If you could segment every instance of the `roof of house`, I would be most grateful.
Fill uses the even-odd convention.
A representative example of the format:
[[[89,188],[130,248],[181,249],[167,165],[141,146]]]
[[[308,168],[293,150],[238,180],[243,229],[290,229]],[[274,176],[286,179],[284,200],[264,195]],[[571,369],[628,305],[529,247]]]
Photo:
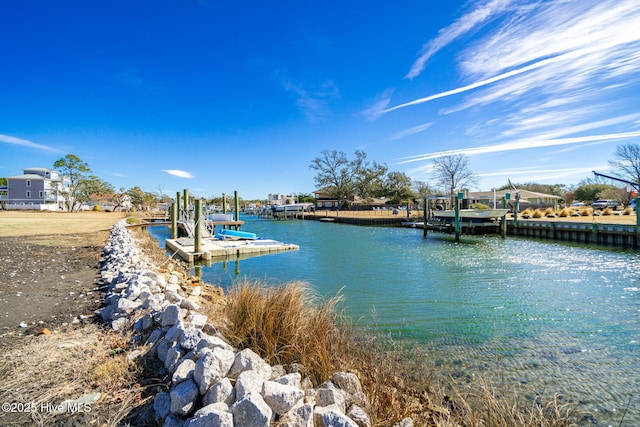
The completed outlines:
[[[31,179],[31,180],[38,179],[42,180],[47,179],[47,178],[43,176],[35,174],[22,174],[24,175],[19,175],[7,177],[7,179],[26,179],[24,180]]]

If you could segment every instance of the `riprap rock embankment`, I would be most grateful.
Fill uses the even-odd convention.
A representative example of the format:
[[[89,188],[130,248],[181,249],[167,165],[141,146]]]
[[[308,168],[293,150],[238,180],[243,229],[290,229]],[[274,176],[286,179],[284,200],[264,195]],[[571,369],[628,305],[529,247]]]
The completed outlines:
[[[303,366],[290,366],[287,372],[283,366],[271,366],[250,349],[234,349],[200,311],[201,306],[183,291],[178,275],[162,275],[146,258],[125,226],[124,221],[120,221],[113,228],[103,252],[102,279],[109,285],[104,308],[100,311],[101,318],[116,330],[133,328],[138,346],[132,353],[141,357],[156,357],[164,366],[169,389],[156,394],[154,402],[155,419],[162,426],[267,426],[277,423],[283,426],[370,426],[369,404],[357,376],[346,372],[335,373],[331,380],[316,387],[303,375]]]

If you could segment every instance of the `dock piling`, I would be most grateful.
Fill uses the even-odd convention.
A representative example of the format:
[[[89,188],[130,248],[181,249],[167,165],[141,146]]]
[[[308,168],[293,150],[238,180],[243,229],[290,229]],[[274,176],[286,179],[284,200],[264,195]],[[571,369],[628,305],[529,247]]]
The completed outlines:
[[[196,199],[195,202],[194,223],[195,221],[194,242],[194,251],[197,255],[202,252],[202,246],[201,242],[202,232],[202,199]]]

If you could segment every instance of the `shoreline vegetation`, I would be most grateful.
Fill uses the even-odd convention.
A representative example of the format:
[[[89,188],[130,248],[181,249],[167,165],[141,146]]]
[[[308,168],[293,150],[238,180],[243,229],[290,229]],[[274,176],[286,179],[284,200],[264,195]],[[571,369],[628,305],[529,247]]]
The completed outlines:
[[[337,370],[349,371],[358,375],[371,406],[368,410],[373,426],[392,426],[408,417],[418,426],[573,426],[590,420],[590,416],[579,411],[577,402],[567,402],[559,395],[547,396],[531,395],[531,390],[501,389],[490,377],[500,372],[490,373],[461,385],[452,378],[438,377],[430,368],[430,356],[418,347],[413,347],[373,330],[359,330],[343,315],[339,296],[329,300],[318,300],[304,283],[291,283],[274,288],[259,282],[240,282],[225,294],[218,288],[203,286],[202,301],[210,320],[235,346],[251,348],[271,363],[289,364],[300,363],[308,369],[307,376],[316,386]],[[116,332],[98,323],[88,322],[73,328],[60,327],[51,333],[16,336],[0,335],[0,373],[5,379],[0,387],[0,401],[49,402],[100,393],[89,414],[58,414],[42,412],[15,414],[0,414],[0,422],[18,425],[47,425],[60,422],[103,425],[136,425],[141,420],[152,420],[153,396],[166,388],[166,379],[158,378],[157,368],[143,357],[134,359],[127,356],[136,351],[132,331]],[[29,236],[47,244],[59,244],[66,234],[95,236],[125,217],[124,213],[46,213],[1,211],[0,216],[0,239],[10,236]],[[198,279],[190,277],[187,266],[170,258],[146,232],[140,230],[133,233],[145,256],[163,272],[179,272],[184,279],[183,287],[198,284]],[[128,221],[135,222],[142,214],[133,214]],[[340,215],[351,214],[343,210]]]

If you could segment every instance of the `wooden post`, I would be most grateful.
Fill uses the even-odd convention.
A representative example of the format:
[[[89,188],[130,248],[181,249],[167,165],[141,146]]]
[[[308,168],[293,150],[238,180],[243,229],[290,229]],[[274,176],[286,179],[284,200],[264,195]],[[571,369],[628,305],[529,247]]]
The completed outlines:
[[[184,195],[183,197],[184,201],[184,208],[186,214],[187,212],[187,219],[188,217],[188,213],[190,208],[189,197],[189,193],[188,189],[184,189],[183,191]]]
[[[638,214],[638,202],[640,201],[640,197],[636,197],[636,243],[636,247],[640,246],[640,242],[637,240],[640,239],[640,217]]]
[[[177,203],[172,203],[170,209],[171,227],[171,231],[172,239],[177,239],[178,234],[177,223]]]
[[[454,225],[455,237],[455,241],[458,242],[460,241],[460,231],[461,227],[460,220],[460,202],[464,196],[463,192],[458,192],[455,201],[454,214],[455,212]]]
[[[425,196],[423,199],[423,237],[426,238],[428,233],[427,226],[428,214],[427,199]]]
[[[236,191],[234,191],[234,208],[235,210],[234,215],[234,219],[236,222],[239,221],[239,201],[238,192]]]
[[[194,252],[197,254],[202,252],[201,242],[202,230],[202,223],[201,219],[202,213],[202,199],[195,199],[194,216]]]
[[[222,193],[222,208],[223,214],[225,214],[227,213],[226,198],[226,194],[224,193]]]
[[[506,238],[507,230],[506,217],[506,213],[502,215],[500,227],[501,229],[501,236],[502,238]],[[503,201],[504,203],[504,198]]]
[[[514,221],[514,235],[518,236],[518,221],[519,205],[519,201],[520,197],[519,192],[516,192],[515,198],[514,217],[513,215]]]
[[[178,221],[181,219],[181,208],[182,210],[181,203],[181,193],[179,192],[177,192],[176,197],[176,217]]]

